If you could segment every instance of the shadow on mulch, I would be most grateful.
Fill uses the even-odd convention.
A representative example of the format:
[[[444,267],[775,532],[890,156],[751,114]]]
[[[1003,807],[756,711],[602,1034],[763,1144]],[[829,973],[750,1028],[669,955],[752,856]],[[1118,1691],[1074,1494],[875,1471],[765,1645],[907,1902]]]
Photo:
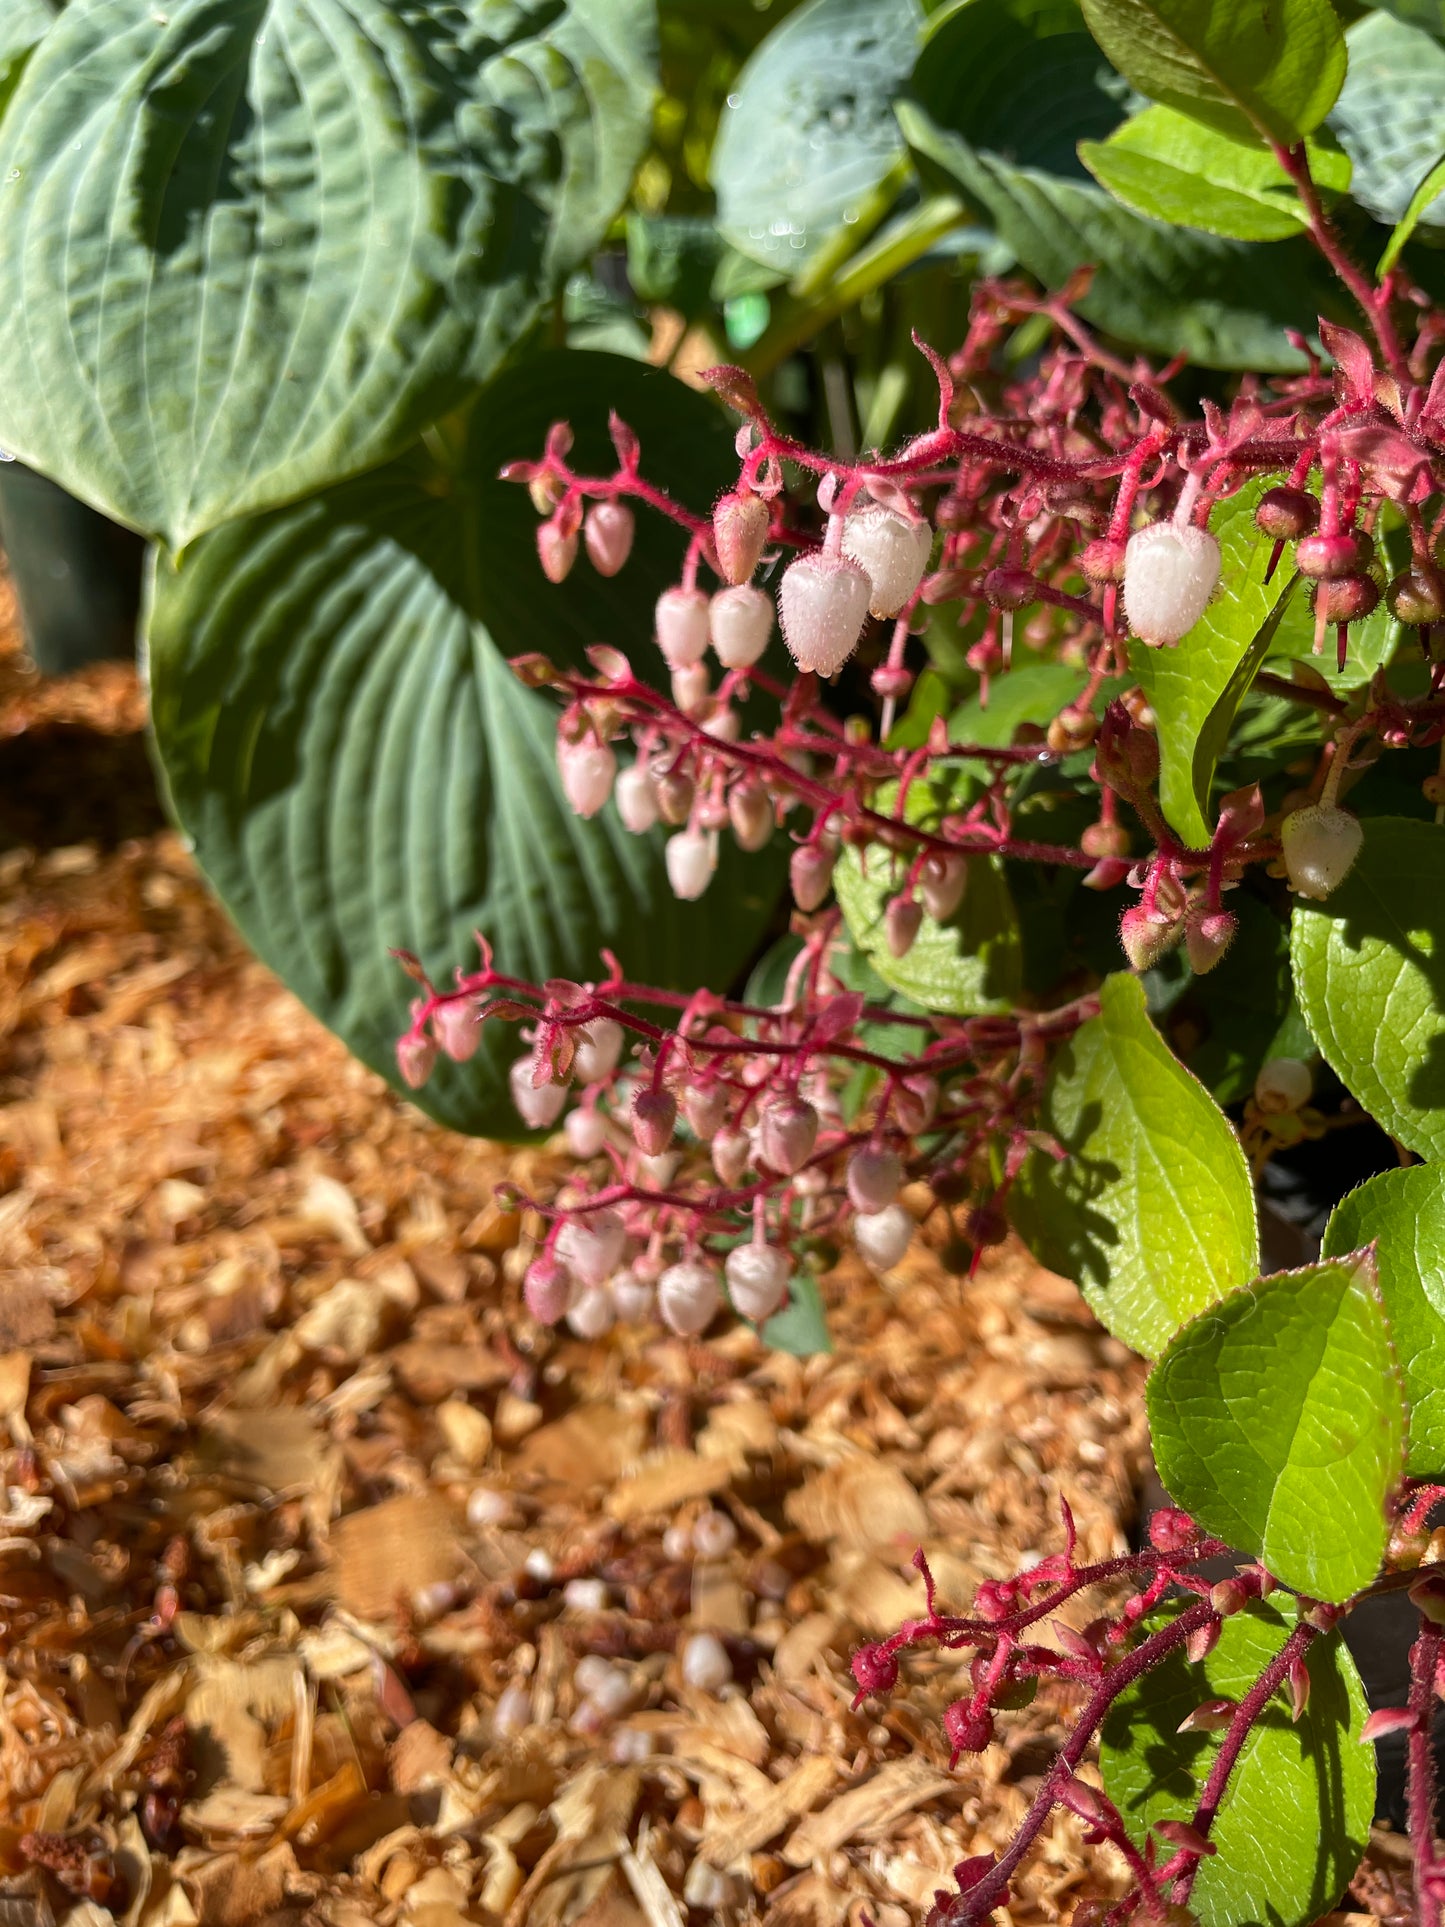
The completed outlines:
[[[41,724],[0,743],[0,852],[21,846],[43,851],[89,841],[108,851],[129,840],[155,834],[168,823],[143,733],[104,736],[81,724]]]

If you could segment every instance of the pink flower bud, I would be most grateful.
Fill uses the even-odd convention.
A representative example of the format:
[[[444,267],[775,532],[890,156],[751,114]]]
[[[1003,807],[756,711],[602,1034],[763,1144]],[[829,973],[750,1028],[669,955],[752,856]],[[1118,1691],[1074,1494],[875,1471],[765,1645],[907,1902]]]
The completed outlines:
[[[700,662],[708,645],[708,598],[701,590],[673,587],[664,591],[658,599],[655,615],[655,630],[657,643],[669,667],[675,670]]]
[[[564,1265],[548,1253],[543,1253],[532,1262],[525,1275],[523,1290],[524,1300],[531,1316],[540,1324],[555,1325],[565,1316],[572,1294],[574,1282]]]
[[[939,1098],[939,1088],[936,1080],[928,1073],[910,1073],[895,1090],[893,1102],[895,1116],[900,1128],[910,1136],[916,1136],[927,1129],[935,1114]]]
[[[628,1267],[616,1272],[609,1281],[608,1286],[618,1318],[626,1324],[641,1324],[654,1313],[655,1294],[652,1282],[639,1274],[634,1268]]]
[[[1284,861],[1292,888],[1303,896],[1321,900],[1329,896],[1351,869],[1363,843],[1363,831],[1359,820],[1346,811],[1333,805],[1315,804],[1286,815],[1280,828]]]
[[[960,1700],[952,1703],[944,1710],[943,1721],[944,1731],[951,1748],[950,1765],[954,1765],[962,1754],[982,1752],[994,1739],[994,1724],[992,1716],[987,1709],[975,1709],[969,1701]]]
[[[740,490],[723,495],[713,511],[713,536],[721,574],[728,583],[738,585],[747,583],[757,566],[767,539],[771,518],[768,503],[753,493]]]
[[[643,834],[652,828],[658,820],[658,800],[650,773],[640,761],[621,771],[616,781],[615,794],[619,815],[625,828],[633,834]]]
[[[796,1096],[780,1096],[767,1103],[761,1110],[757,1136],[758,1149],[763,1161],[775,1171],[787,1175],[795,1173],[806,1163],[814,1148],[819,1126],[818,1113],[811,1104]]]
[[[560,584],[569,574],[577,556],[579,541],[577,529],[563,530],[554,518],[539,525],[536,538],[539,557],[544,574],[553,584]]]
[[[615,576],[624,566],[631,551],[635,530],[635,520],[632,510],[620,501],[604,500],[593,504],[587,514],[584,531],[589,557],[598,573],[606,577]]]
[[[923,916],[923,906],[912,898],[899,895],[890,900],[885,913],[884,928],[888,950],[896,958],[902,958],[911,950],[921,927]]]
[[[1134,532],[1127,543],[1123,592],[1124,610],[1132,633],[1150,645],[1175,645],[1200,619],[1218,583],[1222,562],[1218,541],[1205,529],[1164,520]]]
[[[1209,1595],[1211,1608],[1222,1618],[1232,1617],[1246,1607],[1250,1595],[1237,1579],[1226,1579],[1218,1582],[1212,1587]]]
[[[1155,1822],[1153,1830],[1168,1846],[1202,1857],[1213,1856],[1217,1851],[1216,1846],[1188,1822],[1169,1820]]]
[[[693,780],[684,770],[664,770],[660,774],[654,771],[654,786],[659,813],[664,822],[674,827],[688,822],[696,795],[696,787]]]
[[[705,1329],[717,1312],[721,1297],[718,1271],[714,1267],[698,1260],[689,1260],[668,1267],[659,1278],[657,1286],[657,1305],[662,1321],[674,1332],[683,1336],[697,1336]]]
[[[1161,921],[1138,904],[1123,912],[1120,922],[1120,941],[1132,970],[1139,972],[1147,971],[1175,947],[1184,933],[1184,920]]]
[[[819,553],[800,557],[787,568],[779,589],[779,614],[785,642],[800,670],[813,672],[826,677],[835,674],[856,648],[867,616],[872,584],[863,569],[843,558]]]
[[[437,1045],[432,1038],[422,1033],[411,1032],[399,1039],[396,1048],[398,1068],[402,1079],[409,1088],[418,1089],[425,1085],[435,1065],[438,1053]]]
[[[1288,1682],[1291,1699],[1291,1721],[1296,1724],[1307,1708],[1311,1689],[1311,1678],[1306,1661],[1297,1654],[1291,1663],[1288,1675]]]
[[[608,1139],[607,1121],[596,1108],[584,1107],[569,1112],[564,1123],[564,1130],[570,1152],[578,1159],[586,1160],[599,1155]]]
[[[575,814],[589,819],[603,807],[611,793],[617,770],[616,758],[612,749],[588,734],[572,743],[559,735],[557,746],[557,763],[564,793]]]
[[[728,1090],[720,1085],[691,1085],[681,1098],[683,1115],[688,1126],[701,1143],[708,1143],[723,1123],[730,1102]]]
[[[625,1249],[627,1236],[624,1223],[616,1212],[604,1210],[589,1213],[567,1221],[559,1232],[555,1247],[557,1256],[585,1287],[600,1286],[619,1265]]]
[[[712,1162],[719,1181],[728,1189],[738,1184],[749,1165],[751,1153],[751,1143],[747,1134],[740,1131],[720,1130],[713,1137],[711,1151]]]
[[[724,1262],[730,1300],[739,1315],[756,1323],[762,1323],[772,1316],[782,1302],[792,1275],[792,1266],[786,1253],[766,1244],[753,1242],[736,1246]]]
[[[1417,1717],[1408,1707],[1384,1707],[1370,1714],[1361,1728],[1360,1736],[1361,1742],[1372,1743],[1393,1735],[1412,1731],[1417,1726]]]
[[[1287,486],[1278,486],[1265,491],[1255,509],[1255,523],[1265,535],[1277,540],[1296,539],[1314,529],[1318,522],[1319,506],[1317,499],[1300,489]]]
[[[1095,1829],[1110,1826],[1109,1808],[1098,1791],[1086,1782],[1075,1777],[1068,1780],[1060,1790],[1059,1802]]]
[[[1197,1627],[1187,1636],[1185,1644],[1186,1655],[1192,1664],[1201,1664],[1210,1654],[1218,1643],[1222,1630],[1222,1620],[1214,1618]]]
[[[791,855],[789,873],[792,893],[800,911],[809,912],[819,908],[830,891],[835,857],[817,845],[811,843],[798,846]]]
[[[713,649],[721,662],[729,669],[746,669],[754,665],[764,653],[772,628],[774,609],[773,600],[763,591],[747,583],[720,591],[712,597],[709,607],[709,625]]]
[[[432,1028],[438,1044],[447,1056],[458,1062],[468,1062],[475,1054],[481,1040],[482,1010],[479,1004],[471,999],[457,999],[440,1005],[432,1015]]]
[[[775,825],[774,810],[771,797],[761,785],[745,782],[733,786],[728,795],[728,814],[736,841],[743,850],[752,853],[761,850],[771,838]]]
[[[1181,1551],[1194,1544],[1200,1536],[1199,1529],[1192,1517],[1178,1508],[1164,1507],[1154,1512],[1149,1523],[1149,1539],[1155,1550],[1167,1556]]]
[[[575,1034],[574,1074],[581,1083],[590,1084],[602,1081],[611,1075],[619,1062],[624,1041],[623,1027],[613,1019],[601,1016]]]
[[[738,742],[741,732],[741,720],[736,710],[722,701],[715,701],[701,718],[701,725],[706,734],[717,740],[729,743]]]
[[[654,1157],[666,1150],[672,1139],[677,1115],[676,1101],[670,1092],[661,1088],[643,1087],[637,1091],[632,1103],[632,1125],[634,1141],[644,1156]]]
[[[967,859],[960,854],[934,852],[925,858],[920,870],[918,889],[928,915],[938,922],[945,922],[955,914],[964,896],[968,876]]]
[[[1238,920],[1234,914],[1223,910],[1212,912],[1193,906],[1186,919],[1185,942],[1190,965],[1195,975],[1205,974],[1219,963],[1227,952],[1237,932]]]
[[[1314,533],[1305,535],[1298,541],[1295,553],[1296,565],[1302,575],[1316,581],[1338,579],[1348,576],[1367,566],[1373,558],[1373,542],[1362,532],[1351,531],[1330,534]]]
[[[885,1695],[897,1685],[899,1671],[897,1658],[880,1644],[860,1647],[853,1656],[851,1669],[859,1690],[859,1697]]]
[[[573,1296],[566,1314],[566,1324],[577,1338],[589,1341],[602,1337],[610,1330],[616,1319],[616,1308],[609,1292],[594,1286],[585,1289]]]
[[[1274,1058],[1262,1065],[1255,1082],[1254,1091],[1255,1102],[1261,1111],[1267,1114],[1282,1114],[1297,1111],[1310,1100],[1313,1089],[1313,1075],[1308,1065],[1298,1059]]]
[[[854,1242],[864,1260],[877,1271],[888,1271],[901,1261],[912,1241],[914,1225],[910,1216],[899,1204],[894,1203],[873,1214],[857,1216],[853,1226]]]
[[[843,553],[866,573],[870,583],[869,609],[876,618],[895,617],[916,593],[926,569],[934,535],[928,523],[908,518],[872,500],[861,503],[848,517],[843,534]]]
[[[530,1055],[514,1061],[509,1072],[509,1083],[512,1099],[525,1125],[530,1129],[547,1129],[555,1123],[565,1105],[567,1093],[565,1085],[547,1083],[537,1087],[532,1083],[533,1061]]]
[[[675,896],[684,901],[694,901],[706,892],[717,864],[711,836],[700,832],[684,831],[668,839],[664,852],[665,862],[669,881]]]
[[[1236,1702],[1223,1698],[1212,1698],[1201,1702],[1180,1722],[1176,1730],[1181,1733],[1199,1731],[1207,1732],[1221,1730],[1230,1724],[1236,1710]]]
[[[876,1214],[891,1205],[896,1198],[902,1182],[902,1165],[897,1155],[890,1151],[865,1147],[855,1152],[849,1162],[846,1174],[846,1186],[849,1198],[855,1210],[865,1215]]]

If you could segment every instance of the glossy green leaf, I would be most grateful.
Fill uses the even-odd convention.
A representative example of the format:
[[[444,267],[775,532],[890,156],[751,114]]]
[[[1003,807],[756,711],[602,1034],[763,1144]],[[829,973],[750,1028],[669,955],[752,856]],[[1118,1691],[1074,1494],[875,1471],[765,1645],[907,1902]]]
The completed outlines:
[[[923,16],[918,0],[812,0],[780,23],[747,62],[732,89],[718,132],[709,172],[718,198],[718,227],[739,252],[790,277],[839,226],[857,219],[860,208],[905,156],[892,108],[893,98],[913,67]]]
[[[1346,1196],[1335,1209],[1326,1228],[1322,1248],[1325,1257],[1339,1257],[1372,1244],[1375,1248],[1378,1281],[1403,1377],[1409,1414],[1407,1472],[1414,1477],[1438,1478],[1445,1470],[1445,1165],[1425,1165],[1379,1173]]]
[[[1182,1324],[1256,1272],[1258,1257],[1253,1191],[1241,1146],[1223,1112],[1165,1045],[1147,1016],[1143,989],[1135,977],[1118,972],[1102,984],[1100,1015],[1085,1024],[1056,1057],[1042,1109],[1045,1127],[1069,1155],[1059,1162],[1041,1150],[1032,1155],[1012,1196],[1016,1227],[1042,1262],[1078,1283],[1094,1312],[1113,1334],[1148,1357],[1160,1351]]]
[[[1364,819],[1364,844],[1351,872],[1324,902],[1297,899],[1292,914],[1292,968],[1298,1003],[1321,1052],[1356,1099],[1388,1133],[1426,1159],[1445,1159],[1445,828],[1426,821],[1384,816]]]
[[[1255,141],[1237,141],[1173,109],[1153,105],[1125,122],[1104,143],[1081,143],[1079,155],[1096,179],[1118,199],[1140,214],[1241,241],[1272,241],[1300,234],[1308,222],[1292,182],[1271,151]],[[1311,145],[1312,172],[1320,185],[1338,194],[1349,186],[1350,162],[1342,150]]]
[[[921,172],[932,185],[952,183],[972,207],[983,212],[1029,273],[1047,287],[1058,287],[1084,265],[1095,270],[1088,290],[1075,305],[1082,317],[1122,340],[1158,355],[1183,355],[1202,366],[1277,372],[1303,370],[1306,361],[1285,339],[1284,328],[1298,327],[1301,314],[1344,315],[1341,298],[1302,240],[1273,243],[1265,260],[1249,245],[1146,219],[1125,208],[1091,180],[1070,178],[976,146],[963,135],[937,124],[914,100],[899,103],[898,116]]]
[[[1359,1252],[1239,1287],[1179,1333],[1152,1372],[1146,1393],[1158,1474],[1174,1501],[1218,1537],[1260,1559],[1284,1584],[1311,1597],[1339,1604],[1370,1583],[1379,1569],[1388,1536],[1387,1504],[1403,1473],[1405,1447],[1404,1388],[1370,1252]]]
[[[1292,146],[1321,123],[1338,97],[1346,72],[1345,39],[1329,0],[1278,0],[1266,7],[1257,0],[1082,0],[1083,12],[1092,33],[1119,72],[1149,98],[1187,114],[1235,138],[1253,138]]]
[[[72,0],[28,63],[0,133],[0,442],[97,507],[178,547],[225,518],[285,501],[388,458],[489,372],[535,316],[557,277],[595,244],[623,196],[650,124],[653,69],[651,0],[573,0],[541,10],[424,0],[403,8],[377,0]]]
[[[1223,959],[1208,974],[1192,978],[1173,1015],[1185,1031],[1176,1033],[1176,1043],[1189,1040],[1182,1053],[1190,1070],[1204,1082],[1221,1105],[1235,1104],[1250,1092],[1261,1064],[1277,1052],[1271,1048],[1290,1007],[1291,993],[1287,926],[1274,909],[1244,888],[1228,896],[1228,905],[1238,919],[1238,931]],[[1313,1055],[1313,1043],[1306,1043],[1306,1055]],[[1184,962],[1182,951],[1171,953]]]
[[[1377,265],[1376,275],[1381,280],[1393,270],[1403,249],[1431,206],[1445,194],[1445,156],[1441,157],[1427,172],[1413,193],[1404,213],[1396,225]]]
[[[906,879],[908,860],[875,844],[864,853],[845,845],[834,872],[834,889],[852,940],[882,981],[926,1010],[957,1015],[999,1012],[1011,1008],[1021,983],[1022,961],[1017,918],[1000,860],[986,856],[969,858],[967,884],[961,905],[952,918],[941,924],[925,914],[914,944],[901,959],[888,950],[884,921],[887,905]],[[945,798],[920,781],[910,789],[908,817],[928,828],[938,824]],[[876,804],[884,813],[892,807],[887,787]]]
[[[661,835],[630,837],[610,806],[586,824],[567,809],[555,773],[556,698],[519,685],[504,658],[538,648],[573,664],[599,636],[634,650],[642,674],[652,669],[651,605],[681,564],[682,540],[670,523],[642,514],[633,557],[619,576],[603,581],[582,560],[561,588],[545,582],[535,555],[536,517],[525,489],[494,479],[503,460],[536,455],[552,418],[570,418],[585,468],[611,462],[605,410],[613,404],[641,437],[650,476],[685,500],[705,505],[737,470],[722,412],[668,376],[612,356],[557,352],[530,356],[483,391],[456,472],[443,473],[418,454],[288,510],[231,524],[195,543],[178,566],[158,562],[148,633],[156,736],[175,807],[204,868],[259,955],[367,1062],[389,1074],[412,988],[387,950],[414,949],[439,983],[476,964],[475,929],[494,941],[499,967],[530,977],[596,978],[605,943],[640,981],[725,987],[747,960],[777,897],[783,851],[747,858],[724,845],[719,872],[700,903],[679,905],[663,876]],[[513,1026],[497,1023],[470,1065],[442,1065],[419,1099],[444,1122],[474,1132],[516,1134],[501,1076],[522,1045]]]
[[[1011,744],[1019,727],[1025,723],[1045,728],[1065,706],[1077,699],[1088,677],[1081,667],[1058,662],[1025,661],[990,679],[987,702],[977,695],[955,708],[949,718],[949,737],[952,742],[1000,748]],[[1110,682],[1105,700],[1121,686]]]
[[[1277,1695],[1247,1735],[1211,1832],[1217,1853],[1201,1862],[1189,1906],[1202,1927],[1240,1927],[1240,1923],[1269,1923],[1271,1927],[1307,1927],[1334,1906],[1355,1872],[1367,1841],[1374,1809],[1376,1772],[1374,1749],[1360,1740],[1369,1709],[1360,1676],[1341,1637],[1314,1640],[1307,1655],[1311,1694],[1299,1722],[1292,1722],[1287,1697]],[[1152,1825],[1163,1820],[1190,1822],[1224,1739],[1223,1731],[1179,1733],[1179,1724],[1206,1698],[1241,1699],[1279,1652],[1293,1628],[1292,1604],[1259,1601],[1223,1623],[1218,1643],[1202,1664],[1191,1663],[1181,1649],[1120,1694],[1102,1728],[1100,1764],[1106,1789],[1141,1849]],[[1165,1627],[1183,1606],[1168,1606],[1145,1622],[1145,1634]]]
[[[1417,189],[1445,150],[1445,48],[1429,34],[1384,12],[1372,12],[1355,22],[1348,32],[1349,74],[1329,121],[1331,128],[1354,164],[1351,195],[1376,218],[1388,224],[1403,223]],[[1445,194],[1436,194],[1415,215],[1416,224],[1445,226]]]
[[[1270,584],[1264,580],[1272,547],[1253,524],[1254,509],[1270,478],[1259,478],[1221,504],[1212,514],[1210,526],[1220,544],[1223,565],[1217,594],[1203,616],[1176,647],[1155,649],[1136,642],[1130,644],[1130,664],[1157,718],[1161,764],[1158,794],[1170,827],[1193,849],[1207,846],[1211,832],[1208,815],[1213,772],[1242,697],[1267,651],[1282,617],[1291,578],[1277,574]]]

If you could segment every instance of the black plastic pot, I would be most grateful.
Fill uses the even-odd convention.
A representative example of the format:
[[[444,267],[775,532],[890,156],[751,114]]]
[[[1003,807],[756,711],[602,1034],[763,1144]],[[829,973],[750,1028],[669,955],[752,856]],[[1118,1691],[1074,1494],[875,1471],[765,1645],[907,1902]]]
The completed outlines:
[[[0,463],[0,537],[17,595],[27,646],[39,670],[57,676],[107,658],[129,658],[134,650],[140,602],[143,539],[113,523],[42,476],[14,461]]]

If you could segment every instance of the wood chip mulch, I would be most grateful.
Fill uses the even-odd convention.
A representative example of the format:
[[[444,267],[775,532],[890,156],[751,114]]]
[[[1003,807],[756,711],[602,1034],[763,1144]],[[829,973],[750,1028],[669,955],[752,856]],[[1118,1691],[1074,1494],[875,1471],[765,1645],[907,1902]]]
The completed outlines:
[[[1059,1545],[1062,1495],[1091,1558],[1123,1549],[1144,1449],[1140,1367],[1093,1325],[1073,1290],[1009,1247],[971,1283],[948,1266],[931,1229],[885,1284],[849,1264],[825,1281],[837,1350],[806,1362],[766,1353],[746,1327],[698,1344],[626,1327],[593,1344],[536,1329],[520,1306],[530,1227],[490,1201],[501,1176],[559,1183],[565,1157],[471,1142],[436,1128],[358,1065],[241,946],[158,811],[146,773],[136,679],[116,666],[41,686],[16,654],[12,630],[0,676],[0,1927],[196,1927],[392,1927],[677,1927],[706,1920],[895,1927],[919,1920],[957,1861],[1005,1841],[1047,1762],[1061,1704],[1042,1700],[951,1773],[938,1717],[965,1682],[955,1660],[912,1661],[891,1705],[852,1710],[851,1649],[921,1609],[912,1554],[925,1547],[947,1604]],[[1060,1815],[1016,1894],[1012,1920],[1054,1922],[1119,1878]],[[691,1639],[712,1665],[682,1666]]]

